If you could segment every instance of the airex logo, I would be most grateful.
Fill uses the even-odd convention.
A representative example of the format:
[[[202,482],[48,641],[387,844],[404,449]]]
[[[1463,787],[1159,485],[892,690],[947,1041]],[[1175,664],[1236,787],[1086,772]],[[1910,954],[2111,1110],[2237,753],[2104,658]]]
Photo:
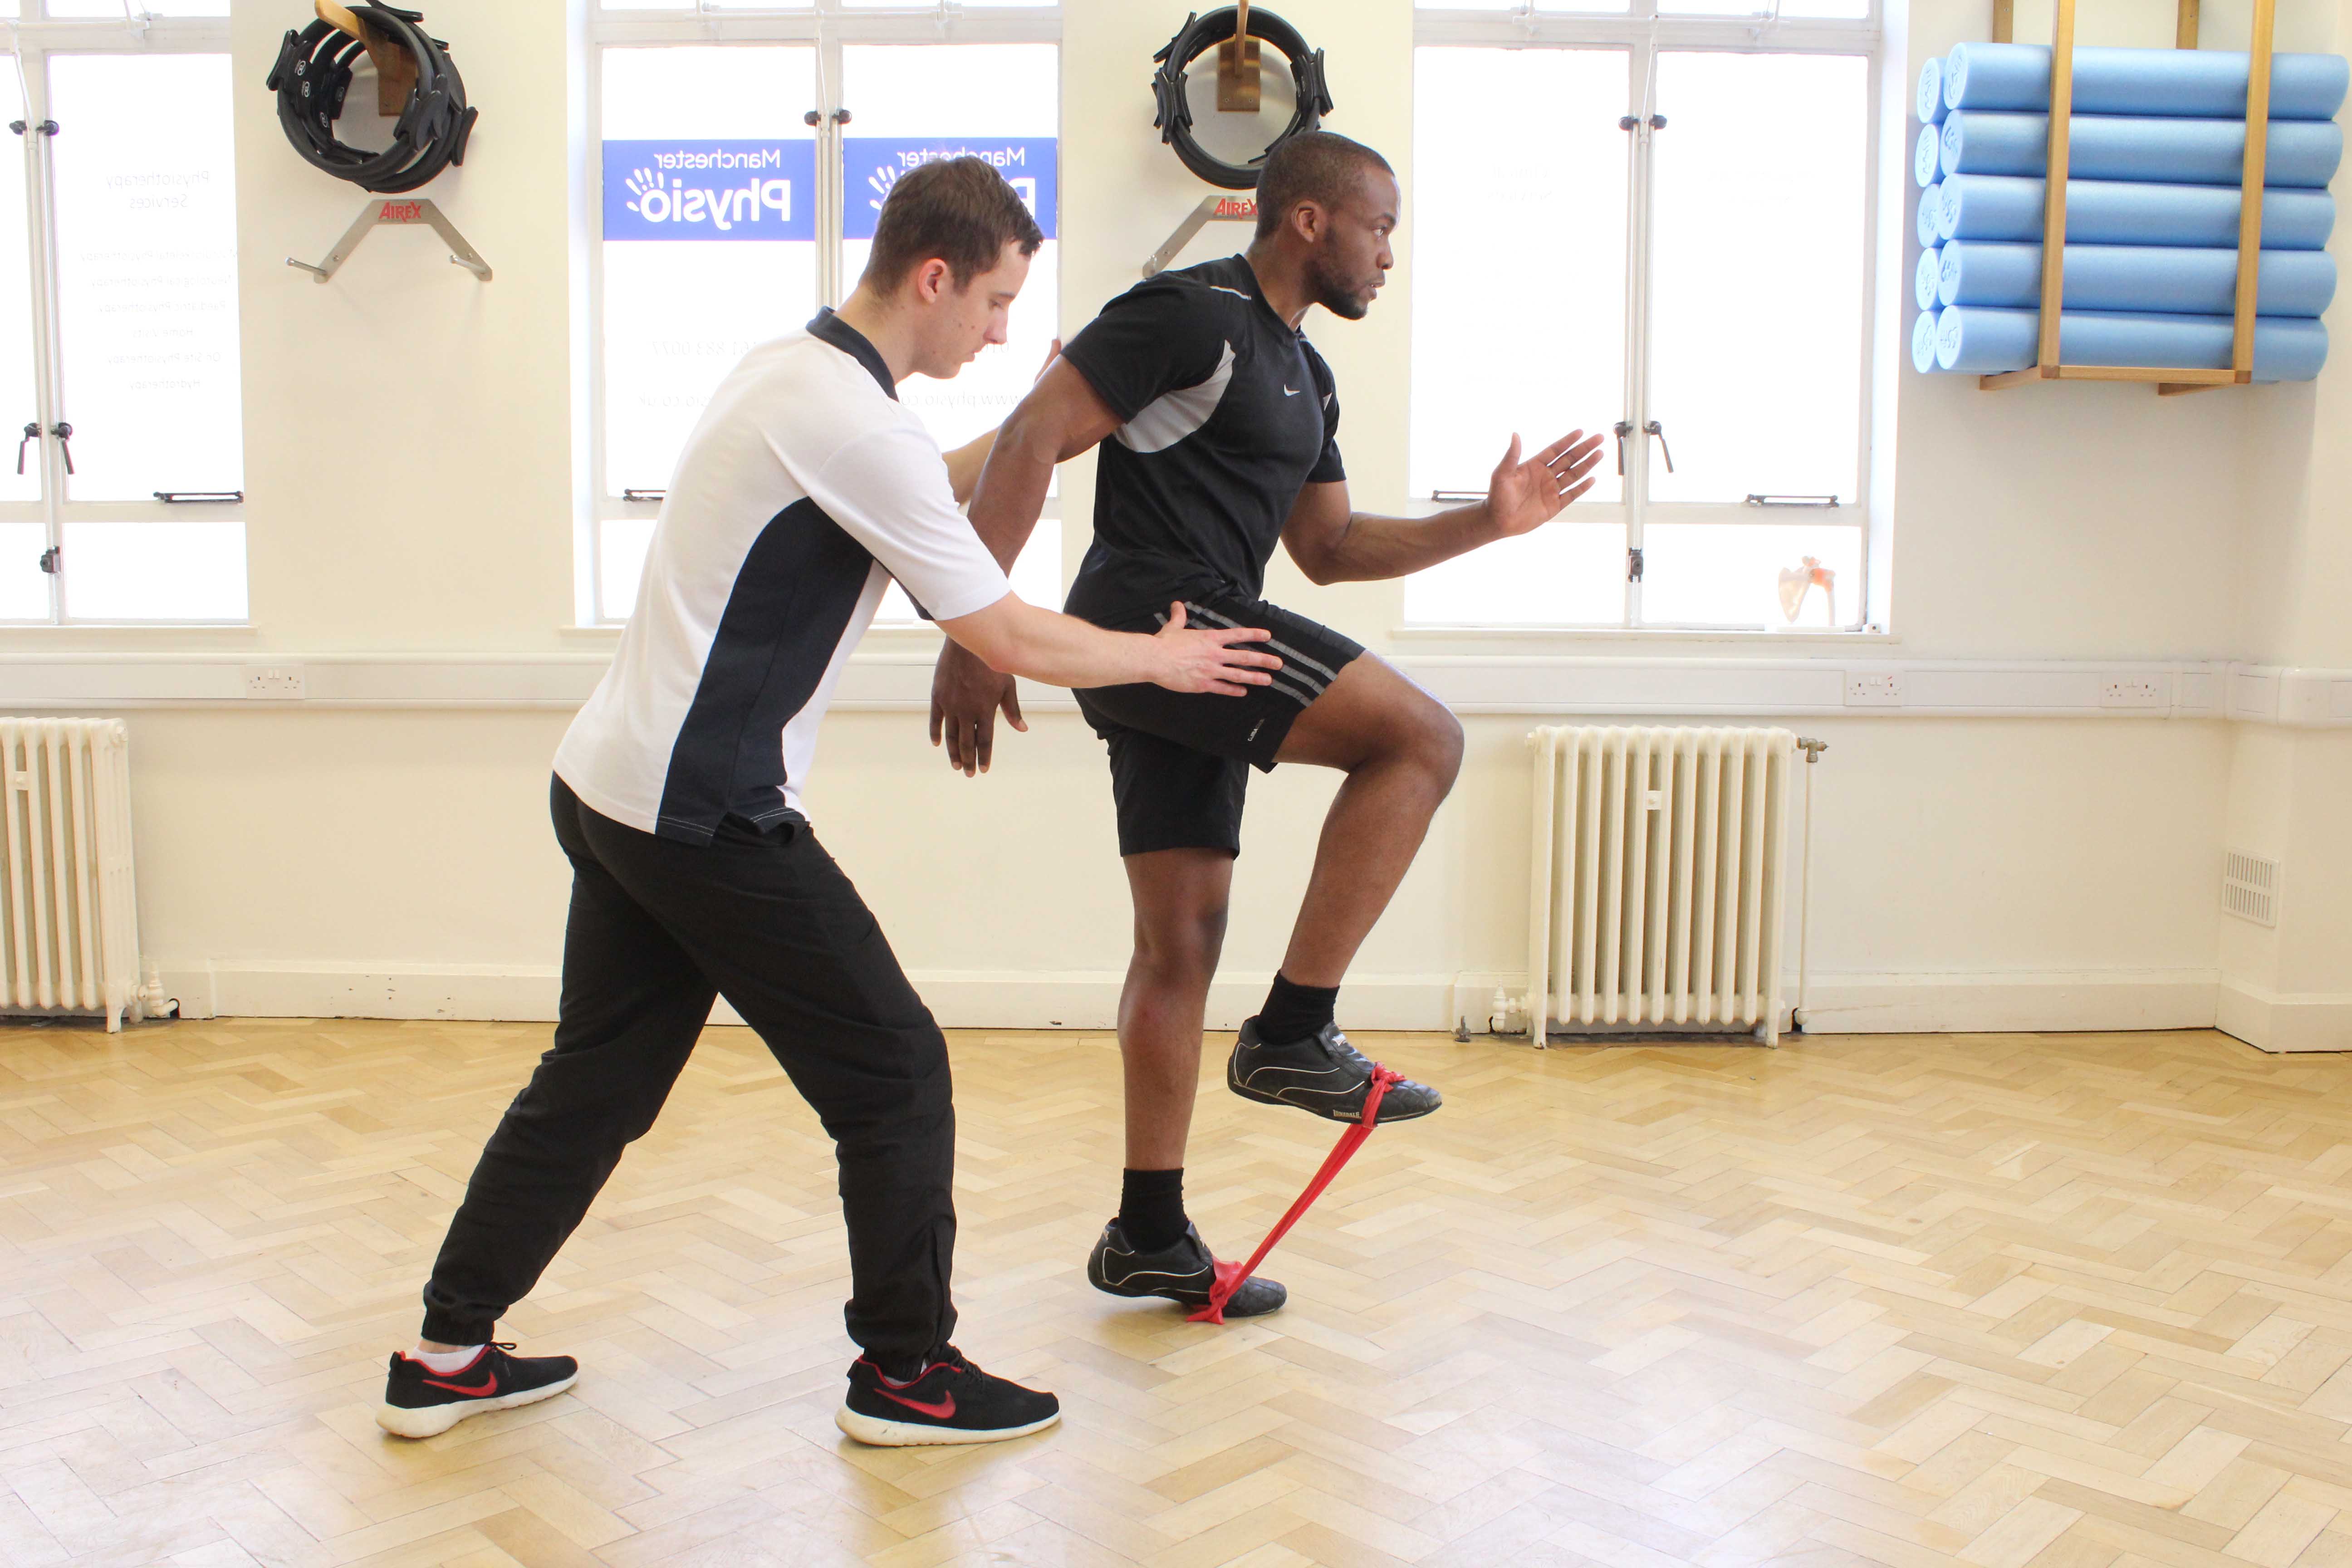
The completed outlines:
[[[1051,138],[948,138],[906,139],[853,137],[844,140],[845,237],[872,238],[882,204],[899,177],[926,163],[962,156],[977,156],[995,166],[1032,211],[1047,239],[1056,237],[1057,181],[1056,142]]]
[[[608,141],[604,143],[604,237],[612,240],[774,241],[814,239],[814,143],[803,141]]]

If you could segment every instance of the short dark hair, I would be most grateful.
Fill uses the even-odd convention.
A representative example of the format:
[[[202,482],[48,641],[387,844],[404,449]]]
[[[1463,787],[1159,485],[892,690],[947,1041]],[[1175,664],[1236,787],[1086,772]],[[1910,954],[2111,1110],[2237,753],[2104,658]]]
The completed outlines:
[[[1041,229],[1018,195],[990,163],[970,155],[924,163],[896,179],[882,205],[863,280],[882,291],[896,288],[914,268],[931,258],[945,260],[959,289],[997,265],[1006,244],[1018,242],[1023,255],[1033,255],[1044,240]]]
[[[1312,200],[1330,210],[1350,195],[1350,181],[1367,164],[1391,174],[1394,172],[1383,155],[1363,144],[1336,133],[1319,131],[1297,134],[1279,143],[1267,157],[1258,181],[1255,237],[1262,240],[1276,233],[1299,201]]]

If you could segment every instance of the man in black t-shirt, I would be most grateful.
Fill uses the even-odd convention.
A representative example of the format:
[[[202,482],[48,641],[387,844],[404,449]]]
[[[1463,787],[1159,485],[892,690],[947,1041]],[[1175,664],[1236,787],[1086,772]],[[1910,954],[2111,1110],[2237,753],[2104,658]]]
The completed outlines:
[[[1258,230],[1248,254],[1155,276],[1110,303],[1067,347],[1002,429],[970,510],[973,525],[1002,563],[1011,563],[1037,520],[1055,464],[1099,444],[1094,537],[1066,605],[1070,614],[1118,630],[1150,630],[1178,611],[1195,626],[1265,627],[1284,668],[1241,700],[1210,700],[1132,685],[1077,691],[1081,710],[1108,746],[1137,935],[1118,1020],[1126,1083],[1127,1167],[1120,1210],[1094,1248],[1088,1278],[1108,1292],[1204,1303],[1213,1279],[1211,1257],[1181,1206],[1181,1166],[1198,1073],[1205,1001],[1220,952],[1248,770],[1297,761],[1344,770],[1287,951],[1263,1010],[1244,1026],[1226,1074],[1234,1093],[1346,1121],[1360,1121],[1372,1074],[1335,1024],[1335,996],[1349,963],[1399,886],[1461,763],[1463,731],[1446,708],[1348,637],[1260,599],[1265,569],[1278,541],[1316,583],[1394,578],[1543,524],[1589,488],[1601,439],[1573,433],[1524,461],[1515,435],[1482,503],[1414,520],[1355,512],[1336,440],[1339,407],[1331,372],[1297,328],[1310,305],[1360,320],[1388,272],[1402,194],[1387,162],[1349,139],[1318,132],[1286,140],[1268,158],[1258,188]],[[1024,729],[1012,683],[949,645],[935,679],[931,735],[967,774],[990,762],[995,712]],[[1379,1120],[1403,1121],[1437,1109],[1437,1092],[1408,1079],[1388,1089]],[[1252,1279],[1223,1309],[1229,1317],[1274,1311],[1286,1296],[1280,1284]]]

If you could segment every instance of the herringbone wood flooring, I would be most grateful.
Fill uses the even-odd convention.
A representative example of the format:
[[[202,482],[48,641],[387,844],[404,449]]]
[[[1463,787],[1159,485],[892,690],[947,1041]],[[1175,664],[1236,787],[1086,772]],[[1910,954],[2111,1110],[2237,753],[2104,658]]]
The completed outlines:
[[[481,1140],[547,1035],[543,1026],[222,1022],[104,1034],[60,1027],[0,1030],[0,1554],[8,1564],[2352,1564],[2352,1059],[2267,1058],[2218,1035],[1822,1039],[1784,1047],[1555,1049],[1390,1036],[1373,1052],[1447,1090],[1440,1116],[1380,1132],[1268,1267],[1294,1293],[1286,1313],[1220,1330],[1089,1291],[1079,1265],[1117,1191],[1117,1060],[1101,1036],[961,1035],[962,1345],[985,1364],[1058,1389],[1063,1428],[992,1449],[862,1451],[836,1435],[845,1270],[828,1151],[811,1116],[745,1031],[717,1030],[510,1333],[586,1363],[575,1394],[410,1445],[373,1427],[383,1354],[414,1332],[415,1292]],[[1223,1253],[1243,1254],[1328,1147],[1330,1124],[1234,1100],[1205,1080],[1190,1184],[1195,1215]]]

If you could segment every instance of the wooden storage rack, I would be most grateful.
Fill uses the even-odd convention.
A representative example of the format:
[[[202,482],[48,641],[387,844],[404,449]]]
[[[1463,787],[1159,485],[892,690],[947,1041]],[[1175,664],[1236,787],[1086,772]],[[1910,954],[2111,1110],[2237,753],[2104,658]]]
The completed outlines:
[[[2025,369],[1980,376],[1979,387],[1991,390],[2033,381],[2070,379],[2154,383],[2159,395],[2175,395],[2221,385],[2251,384],[2262,234],[2275,0],[2254,0],[2239,233],[2231,367],[2224,368],[2068,365],[2059,359],[2075,26],[2075,0],[2056,0],[2052,67],[2045,216],[2037,363]],[[2178,0],[2176,47],[2195,48],[2199,38],[2200,0]],[[1994,0],[1993,41],[2013,40],[2013,0]]]

